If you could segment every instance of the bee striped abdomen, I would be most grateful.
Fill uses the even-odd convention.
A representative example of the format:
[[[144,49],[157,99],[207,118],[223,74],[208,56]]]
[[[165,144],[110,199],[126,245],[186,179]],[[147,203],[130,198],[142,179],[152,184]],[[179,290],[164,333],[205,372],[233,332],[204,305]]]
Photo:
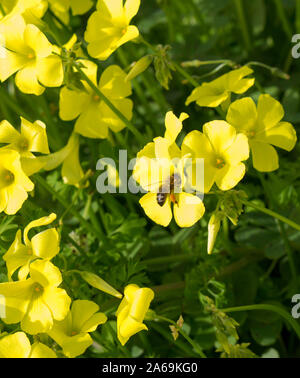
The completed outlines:
[[[165,204],[167,197],[167,193],[157,193],[157,202],[161,207]]]

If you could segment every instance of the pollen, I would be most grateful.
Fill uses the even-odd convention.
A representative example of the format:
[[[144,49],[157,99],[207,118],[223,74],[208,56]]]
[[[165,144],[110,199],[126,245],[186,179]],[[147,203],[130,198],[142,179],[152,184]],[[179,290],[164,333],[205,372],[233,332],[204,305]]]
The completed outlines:
[[[93,98],[94,101],[97,102],[101,99],[100,98],[99,95],[94,95]]]
[[[219,158],[217,158],[216,161],[216,167],[219,169],[223,168],[225,165],[225,161],[223,159]]]
[[[128,29],[124,28],[121,30],[121,34],[124,35],[126,34],[127,30]]]
[[[28,59],[33,59],[34,58],[34,54],[32,53],[30,53],[27,55]]]

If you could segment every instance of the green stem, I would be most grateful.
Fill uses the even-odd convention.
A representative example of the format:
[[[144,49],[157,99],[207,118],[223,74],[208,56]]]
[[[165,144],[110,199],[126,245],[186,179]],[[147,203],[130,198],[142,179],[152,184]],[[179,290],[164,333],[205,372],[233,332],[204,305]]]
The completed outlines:
[[[136,128],[115,106],[99,89],[89,78],[79,66],[75,63],[74,64],[74,65],[77,70],[81,75],[82,77],[95,92],[103,101],[118,117],[127,127],[136,137],[139,142],[143,144],[144,144],[145,141],[143,136]]]
[[[274,0],[277,11],[278,16],[282,24],[283,29],[289,40],[290,41],[292,37],[293,33],[292,28],[286,16],[285,11],[283,5],[283,1],[281,0]]]
[[[67,209],[69,208],[69,202],[66,200],[49,185],[41,176],[37,175],[35,175],[35,180],[48,192],[55,198],[57,199],[59,203]],[[86,221],[78,211],[73,207],[68,210],[77,218],[82,226],[82,227],[86,229],[87,232],[92,231],[95,236],[100,240],[102,240],[104,236],[105,235],[101,234],[100,230],[95,229],[90,223]]]
[[[182,76],[186,78],[186,80],[190,83],[195,87],[198,87],[199,85],[197,81],[188,73],[177,63],[175,62],[173,62],[173,64],[176,69]]]
[[[175,326],[178,332],[184,337],[197,353],[198,354],[203,358],[206,358],[206,356],[203,352],[199,345],[193,340],[178,326],[176,322],[172,320],[162,316],[158,315],[155,314],[155,319],[167,322],[168,323],[170,323]]]
[[[233,312],[257,310],[261,310],[272,311],[277,313],[287,321],[294,330],[296,333],[299,339],[300,339],[300,326],[296,320],[285,310],[279,307],[279,306],[268,304],[257,304],[255,305],[250,305],[235,307],[230,308],[220,309],[220,311],[225,312]]]
[[[271,210],[266,208],[261,207],[253,203],[243,199],[241,199],[241,202],[245,205],[251,207],[255,209],[271,216],[287,224],[293,228],[300,231],[300,225],[293,221]]]
[[[234,2],[238,18],[241,30],[246,48],[249,52],[251,49],[251,43],[250,36],[247,25],[244,11],[243,4],[242,0],[234,0]]]

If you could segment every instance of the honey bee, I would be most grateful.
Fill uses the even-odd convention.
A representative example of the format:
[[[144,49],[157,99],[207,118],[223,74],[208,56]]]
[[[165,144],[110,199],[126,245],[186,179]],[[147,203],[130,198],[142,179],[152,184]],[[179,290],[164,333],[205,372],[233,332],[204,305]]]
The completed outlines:
[[[159,191],[156,198],[158,204],[162,207],[165,203],[167,199],[167,197],[170,193],[170,198],[172,202],[177,203],[174,193],[174,189],[175,189],[181,186],[181,179],[180,175],[176,174],[173,174],[167,181],[160,186]]]

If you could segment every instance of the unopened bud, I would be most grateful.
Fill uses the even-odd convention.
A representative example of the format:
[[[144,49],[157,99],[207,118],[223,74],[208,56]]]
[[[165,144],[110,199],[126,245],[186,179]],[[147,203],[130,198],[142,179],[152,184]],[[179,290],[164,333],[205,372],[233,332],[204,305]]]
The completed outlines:
[[[151,55],[146,55],[135,63],[126,77],[125,81],[129,81],[133,79],[142,73],[149,67],[153,60],[153,56]]]
[[[216,240],[216,238],[220,228],[221,218],[220,213],[213,213],[209,221],[208,228],[208,237],[207,250],[208,254],[211,254]]]

